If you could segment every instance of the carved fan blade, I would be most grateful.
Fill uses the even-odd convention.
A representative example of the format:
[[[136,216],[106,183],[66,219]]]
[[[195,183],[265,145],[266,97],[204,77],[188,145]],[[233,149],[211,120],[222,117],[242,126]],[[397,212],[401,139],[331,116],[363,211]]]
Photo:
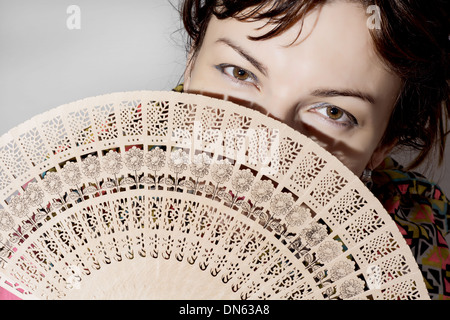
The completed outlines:
[[[339,160],[313,141],[285,125],[258,112],[228,102],[190,94],[145,91],[117,93],[91,98],[64,105],[34,118],[12,130],[0,138],[0,285],[24,299],[142,299],[429,299],[422,276],[409,248],[391,218],[372,194]]]

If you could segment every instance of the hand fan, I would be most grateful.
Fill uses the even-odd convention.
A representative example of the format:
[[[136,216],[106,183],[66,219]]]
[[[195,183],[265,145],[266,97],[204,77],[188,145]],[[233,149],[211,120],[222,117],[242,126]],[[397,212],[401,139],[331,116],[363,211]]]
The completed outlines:
[[[410,250],[393,221],[377,200],[356,176],[317,143],[279,122],[260,113],[226,101],[186,93],[141,91],[109,94],[64,105],[31,119],[0,138],[0,285],[23,299],[429,299],[420,271]]]

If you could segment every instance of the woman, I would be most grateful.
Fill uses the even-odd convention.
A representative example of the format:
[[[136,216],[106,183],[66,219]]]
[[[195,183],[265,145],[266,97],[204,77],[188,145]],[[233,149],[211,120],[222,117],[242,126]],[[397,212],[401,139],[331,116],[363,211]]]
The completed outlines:
[[[448,112],[450,108],[448,84],[448,32],[449,20],[443,2],[399,1],[313,1],[309,0],[249,1],[214,1],[184,0],[182,14],[185,27],[190,37],[190,51],[182,90],[227,99],[249,107],[256,108],[284,122],[303,133],[320,141],[349,168],[372,186],[372,190],[392,216],[411,248],[420,266],[431,297],[435,299],[450,299],[450,264],[449,249],[444,237],[447,233],[448,201],[438,187],[417,174],[404,171],[395,161],[387,157],[395,146],[410,146],[420,151],[411,168],[423,162],[436,149],[442,162]]]

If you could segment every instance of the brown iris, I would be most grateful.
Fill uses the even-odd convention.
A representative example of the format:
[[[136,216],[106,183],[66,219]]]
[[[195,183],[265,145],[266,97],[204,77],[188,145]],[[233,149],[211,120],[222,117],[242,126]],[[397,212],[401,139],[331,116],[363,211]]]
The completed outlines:
[[[233,67],[233,76],[237,79],[243,81],[247,80],[250,76],[250,74],[244,69],[235,67],[234,69]]]
[[[337,120],[343,117],[344,113],[342,110],[336,107],[332,106],[328,106],[326,110],[327,114],[327,116],[334,120]]]

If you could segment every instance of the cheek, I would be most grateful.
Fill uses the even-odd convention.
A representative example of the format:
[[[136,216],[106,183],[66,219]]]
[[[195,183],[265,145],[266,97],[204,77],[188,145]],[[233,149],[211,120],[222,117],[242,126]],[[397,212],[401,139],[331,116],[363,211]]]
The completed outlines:
[[[367,168],[371,160],[373,154],[373,150],[372,148],[365,150],[361,150],[357,151],[353,150],[349,150],[348,146],[337,146],[331,150],[327,150],[334,155],[348,168],[357,176],[361,176],[362,172]]]
[[[197,59],[191,68],[185,74],[185,79],[184,88],[185,92],[195,93],[199,93],[205,95],[222,99],[227,96],[227,92],[226,88],[223,84],[217,72],[210,66],[209,66],[201,60]]]
[[[316,142],[322,147],[332,154],[338,159],[356,175],[359,177],[369,162],[378,144],[377,142],[378,138],[373,134],[369,132],[355,130],[352,134],[343,134],[339,135],[323,129],[305,122],[300,122],[296,124],[295,129],[299,131],[303,134],[309,137]]]
[[[202,72],[201,68],[201,64],[196,63],[196,61],[192,61],[189,66],[188,66],[184,76],[184,90],[186,91],[199,90],[203,83],[207,82],[207,79],[205,79],[208,73]]]
[[[184,87],[185,91],[194,90],[198,90],[206,83],[208,83],[208,78],[211,74],[205,69],[208,58],[203,47],[195,51],[191,51],[187,60],[187,65],[186,70],[184,74]]]
[[[360,177],[365,169],[367,168],[367,164],[369,163],[372,153],[368,153],[363,157],[359,158],[355,158],[349,159],[351,158],[344,158],[342,161],[346,167],[347,166],[356,176]],[[365,159],[362,161],[360,160]]]
[[[358,176],[362,174],[363,170],[369,167],[371,168],[370,164],[374,155],[374,153],[377,148],[378,143],[373,138],[375,137],[369,137],[365,139],[361,136],[356,136],[356,137],[349,142],[350,143],[345,143],[345,146],[339,147],[337,146],[328,151],[336,155],[350,170]]]

